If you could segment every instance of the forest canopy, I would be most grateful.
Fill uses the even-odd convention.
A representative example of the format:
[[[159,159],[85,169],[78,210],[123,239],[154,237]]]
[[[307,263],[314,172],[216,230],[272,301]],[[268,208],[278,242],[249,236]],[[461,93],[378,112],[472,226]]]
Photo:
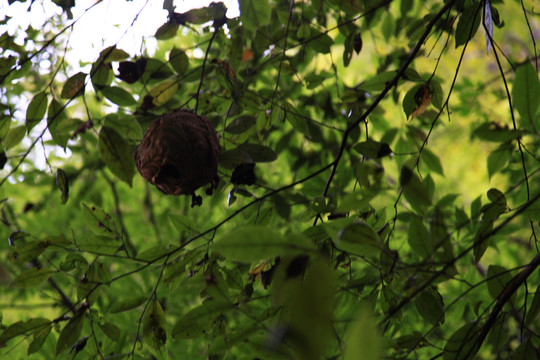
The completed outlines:
[[[75,50],[70,35],[82,21],[97,19],[94,9],[108,6],[109,1],[3,0],[0,17],[0,351],[4,359],[468,359],[540,359],[540,111],[540,89],[537,41],[540,36],[540,2],[517,0],[238,0],[239,16],[233,15],[221,1],[182,12],[177,1],[163,0],[166,18],[131,50],[104,38],[100,48],[88,47],[92,61],[72,61]],[[123,36],[145,18],[148,1],[125,1],[126,9],[136,9]],[[24,9],[17,16],[48,12],[49,18],[39,28],[8,14],[15,7]]]

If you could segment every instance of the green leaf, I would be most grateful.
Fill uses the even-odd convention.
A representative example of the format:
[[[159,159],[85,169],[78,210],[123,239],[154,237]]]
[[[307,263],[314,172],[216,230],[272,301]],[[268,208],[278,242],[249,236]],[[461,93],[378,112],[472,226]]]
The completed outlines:
[[[35,330],[33,335],[33,339],[29,346],[27,351],[27,355],[30,355],[39,351],[42,347],[50,332],[52,328],[52,324],[49,324],[49,325],[41,327]]]
[[[63,87],[61,93],[60,97],[64,99],[72,99],[76,97],[80,96],[84,94],[85,83],[87,74],[80,72],[70,77],[65,83]]]
[[[536,321],[540,312],[540,284],[536,289],[533,299],[528,308],[527,311],[525,319],[525,326],[529,326],[533,325]]]
[[[433,253],[433,247],[428,229],[424,224],[421,218],[417,216],[412,216],[409,224],[408,235],[407,239],[412,250],[422,259],[430,257]]]
[[[56,183],[61,192],[61,203],[64,204],[67,202],[69,195],[69,186],[67,176],[63,169],[59,169],[57,170],[56,179]]]
[[[271,20],[271,9],[269,5],[268,0],[239,0],[240,15],[240,19],[242,23],[246,30],[254,31],[258,28],[270,24]]]
[[[539,104],[540,84],[537,73],[531,62],[526,61],[523,65],[519,66],[516,73],[512,90],[512,101],[514,106],[520,115],[521,124],[527,129],[532,130],[538,130],[539,125],[537,113]]]
[[[107,166],[118,178],[126,183],[131,187],[132,183],[132,179],[135,173],[135,162],[132,155],[132,151],[126,140],[115,130],[104,126],[99,133],[99,148],[101,155],[101,157]]]
[[[95,90],[99,90],[105,87],[110,85],[114,77],[114,74],[112,70],[110,65],[105,64],[98,59],[92,66],[90,74],[91,76],[91,81],[93,86]]]
[[[473,359],[480,346],[477,338],[479,331],[479,324],[475,322],[471,322],[462,326],[450,336],[444,348],[443,357],[444,360],[460,360]]]
[[[47,319],[43,318],[33,318],[26,321],[20,321],[13,324],[4,329],[0,337],[0,347],[3,347],[7,341],[15,337],[29,333],[30,331],[34,331],[48,327],[51,323],[51,321]]]
[[[368,158],[374,159],[378,159],[392,154],[392,151],[390,147],[387,143],[374,141],[372,140],[366,140],[368,141],[361,142],[354,145],[352,148],[364,156]]]
[[[155,299],[153,299],[148,306],[143,321],[143,328],[142,330],[143,340],[148,344],[155,349],[159,349],[165,345],[167,340],[167,325],[164,312],[160,302]]]
[[[487,161],[487,166],[488,174],[491,179],[494,175],[498,172],[505,167],[508,162],[510,161],[512,154],[511,155],[512,147],[510,144],[505,143],[495,150],[491,152],[488,156]]]
[[[444,175],[441,161],[440,160],[432,151],[426,148],[424,148],[422,152],[421,157],[427,167],[432,171],[441,175]]]
[[[113,103],[122,106],[127,106],[136,105],[137,101],[133,97],[132,95],[122,88],[115,86],[104,86],[99,89],[105,97]]]
[[[51,135],[55,143],[64,148],[66,148],[68,142],[70,138],[73,131],[80,125],[80,121],[72,118],[68,118],[65,111],[64,105],[55,99],[53,99],[49,105],[48,112],[48,128]]]
[[[39,269],[34,267],[25,270],[16,277],[10,284],[10,288],[25,288],[34,287],[39,285],[47,280],[55,271],[55,270],[44,268]]]
[[[479,27],[482,15],[480,3],[478,2],[471,4],[468,1],[464,10],[460,17],[456,27],[455,34],[455,44],[456,48],[467,43],[475,34]]]
[[[474,247],[473,251],[475,262],[479,262],[487,249],[491,241],[487,236],[493,229],[493,221],[482,221],[478,229],[477,230],[473,239]]]
[[[116,238],[120,237],[121,229],[114,219],[106,212],[101,208],[97,206],[93,205],[87,205],[84,203],[82,203],[83,210],[83,214],[86,220],[87,225],[94,234],[101,236],[112,238]]]
[[[378,256],[384,247],[384,245],[381,239],[375,230],[365,223],[360,221],[355,221],[338,232],[337,241],[337,245],[339,249],[355,255],[371,255]]]
[[[178,74],[183,75],[186,73],[189,66],[189,59],[185,52],[182,50],[178,49],[175,47],[173,47],[169,54],[169,62],[172,66],[173,68]]]
[[[31,129],[35,127],[44,117],[47,110],[48,104],[48,98],[47,93],[43,92],[34,96],[34,97],[29,104],[26,113],[26,125],[28,133],[29,133]]]
[[[397,73],[394,71],[390,71],[388,72],[383,72],[376,75],[361,83],[357,86],[357,90],[372,91],[382,91],[386,87],[387,83],[394,79]]]
[[[107,321],[103,322],[105,323],[98,323],[98,324],[100,328],[107,337],[114,341],[120,341],[121,331],[116,325],[111,322]]]
[[[498,265],[489,265],[487,272],[487,285],[489,293],[493,298],[497,298],[512,279],[512,277],[505,267]]]
[[[348,325],[345,336],[345,349],[343,359],[346,360],[354,360],[358,359],[369,360],[379,360],[383,357],[385,346],[383,337],[379,333],[377,322],[374,318],[371,311],[367,307],[363,307],[358,312],[353,322]]]
[[[21,125],[10,129],[5,139],[4,140],[4,146],[5,150],[7,150],[21,143],[26,133],[26,126],[22,125]]]
[[[231,311],[235,306],[226,302],[208,301],[192,309],[182,316],[175,325],[172,330],[172,337],[175,339],[190,339],[198,337],[208,333],[214,326],[215,320],[219,315]]]
[[[275,229],[256,226],[246,226],[235,230],[224,235],[218,238],[213,246],[213,252],[220,254],[232,261],[247,263],[265,259],[269,259],[279,255],[313,251],[308,239],[302,238],[295,238],[295,242],[291,242],[289,238],[285,238]]]
[[[247,153],[251,159],[252,162],[271,162],[277,159],[277,156],[274,151],[270,148],[266,146],[258,144],[241,144],[237,148]]]
[[[118,300],[112,303],[109,309],[109,313],[118,313],[134,309],[142,305],[149,298],[145,296],[137,296]]]
[[[444,303],[442,297],[438,291],[431,288],[427,288],[416,297],[415,301],[415,305],[418,312],[422,317],[425,320],[432,325],[443,324],[445,317],[445,312]]]
[[[123,50],[119,49],[117,49],[115,45],[108,47],[101,51],[97,62],[101,61],[105,64],[109,64],[112,62],[125,60],[125,59],[129,58],[129,54]]]
[[[56,348],[56,356],[63,352],[69,349],[76,343],[79,338],[81,334],[84,322],[84,314],[79,314],[70,319],[70,320],[62,330],[58,338]]]
[[[178,24],[174,22],[167,21],[167,22],[160,26],[157,30],[154,36],[157,40],[167,40],[172,38],[175,37],[179,28]]]
[[[109,114],[105,116],[103,126],[113,129],[125,139],[128,140],[138,140],[142,139],[143,133],[140,125],[136,118],[133,116],[121,113],[116,114]]]
[[[197,227],[195,223],[191,217],[178,213],[169,213],[168,215],[169,219],[176,229],[181,232],[183,231],[194,232],[198,233]]]
[[[10,258],[12,262],[19,263],[23,264],[34,259],[44,252],[47,249],[48,245],[45,241],[31,241],[26,243],[20,244],[15,244],[15,249],[10,252]]]
[[[431,205],[431,198],[427,187],[419,178],[413,171],[406,166],[403,166],[401,170],[400,179],[400,184],[403,188],[403,193],[406,199],[416,211],[423,212],[425,208]]]
[[[235,135],[244,133],[250,129],[254,126],[256,122],[256,118],[251,115],[244,115],[234,119],[230,122],[229,122],[225,128],[225,131],[231,134],[235,134]]]
[[[148,91],[147,95],[151,96],[153,99],[153,104],[156,106],[160,106],[164,104],[172,98],[178,89],[178,81],[174,80],[169,80],[159,84]]]
[[[523,360],[538,359],[539,354],[537,345],[530,339],[532,338],[528,338],[518,346],[512,354],[511,360]]]

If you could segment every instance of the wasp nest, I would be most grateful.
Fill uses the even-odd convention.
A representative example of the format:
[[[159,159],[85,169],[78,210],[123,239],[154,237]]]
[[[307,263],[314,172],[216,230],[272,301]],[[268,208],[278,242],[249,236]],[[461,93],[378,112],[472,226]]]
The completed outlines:
[[[212,124],[204,117],[182,110],[177,110],[163,115],[154,121],[149,127],[135,153],[136,166],[140,174],[148,181],[157,187],[162,193],[173,195],[193,195],[193,205],[200,205],[202,199],[194,195],[195,190],[206,184],[211,183],[210,194],[217,184],[217,168],[220,151],[218,137]]]

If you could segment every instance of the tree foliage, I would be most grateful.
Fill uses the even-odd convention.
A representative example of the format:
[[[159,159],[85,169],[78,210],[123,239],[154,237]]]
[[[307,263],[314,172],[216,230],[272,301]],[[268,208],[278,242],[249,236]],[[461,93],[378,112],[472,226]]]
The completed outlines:
[[[227,19],[225,5],[218,3],[181,13],[167,0],[163,2],[169,19],[156,30],[157,48],[133,54],[113,44],[96,50],[93,64],[68,64],[69,31],[81,18],[73,18],[74,1],[53,1],[60,9],[43,30],[25,26],[0,33],[0,166],[1,233],[0,252],[0,353],[2,358],[161,359],[267,359],[494,358],[531,359],[540,357],[540,260],[538,236],[540,217],[540,94],[536,42],[539,26],[536,1],[441,0],[349,1],[239,0],[240,17]],[[219,183],[212,196],[199,189],[200,207],[187,196],[166,196],[138,175],[133,155],[147,128],[158,116],[179,108],[207,117],[215,127],[220,140]],[[6,30],[12,18],[1,19],[0,29]]]

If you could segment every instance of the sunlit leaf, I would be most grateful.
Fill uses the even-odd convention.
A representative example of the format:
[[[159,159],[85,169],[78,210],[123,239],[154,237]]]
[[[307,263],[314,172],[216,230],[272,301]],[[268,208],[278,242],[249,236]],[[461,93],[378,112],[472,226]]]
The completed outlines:
[[[164,104],[171,99],[171,98],[176,92],[178,88],[178,82],[175,80],[169,80],[164,82],[163,82],[149,90],[147,94],[153,98],[153,102],[154,106],[160,106]]]
[[[354,320],[348,325],[345,337],[345,349],[343,359],[346,360],[362,359],[369,360],[378,360],[382,358],[384,351],[384,340],[380,334],[377,323],[370,312],[367,308],[361,308],[357,313]]]

